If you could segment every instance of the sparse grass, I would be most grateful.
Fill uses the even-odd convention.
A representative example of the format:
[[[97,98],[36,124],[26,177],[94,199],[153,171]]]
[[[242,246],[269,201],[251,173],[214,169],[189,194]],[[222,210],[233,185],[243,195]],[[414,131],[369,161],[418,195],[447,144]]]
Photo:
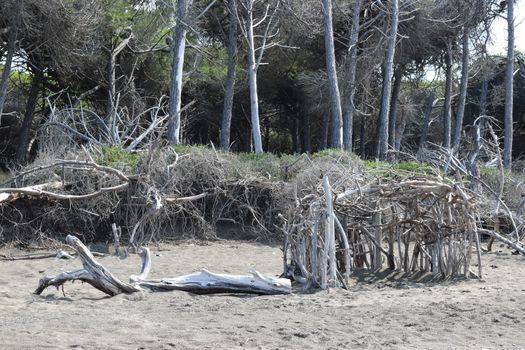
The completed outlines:
[[[120,147],[115,145],[105,145],[101,147],[101,156],[97,160],[98,164],[109,166],[120,165],[134,169],[137,167],[140,157],[140,155],[136,153],[131,153]]]
[[[356,154],[340,149],[334,149],[330,148],[328,149],[322,150],[317,152],[312,155],[312,159],[317,159],[325,157],[330,157],[342,160],[346,159],[351,160],[355,160],[360,158]]]
[[[365,160],[364,163],[365,167],[370,170],[375,170],[380,172],[386,176],[388,176],[389,172],[395,171],[400,172],[411,173],[421,175],[443,175],[440,170],[426,163],[421,163],[414,161],[406,161],[395,163],[390,163],[383,161],[377,161]]]
[[[190,154],[200,150],[200,151],[209,149],[208,148],[208,147],[204,145],[194,145],[182,144],[178,144],[174,146],[176,152],[181,155],[184,154]]]
[[[282,179],[283,176],[281,166],[281,161],[280,157],[271,153],[237,153],[237,158],[242,165],[246,167],[246,171],[255,175],[261,176],[270,179]]]

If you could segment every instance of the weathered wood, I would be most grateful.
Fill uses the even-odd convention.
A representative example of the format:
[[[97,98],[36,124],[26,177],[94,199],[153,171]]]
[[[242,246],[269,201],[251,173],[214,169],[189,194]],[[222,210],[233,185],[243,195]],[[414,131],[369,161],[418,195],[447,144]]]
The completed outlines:
[[[107,294],[112,296],[123,293],[130,293],[139,291],[139,288],[127,283],[122,282],[103,266],[95,261],[94,257],[85,245],[76,237],[68,234],[66,241],[78,254],[83,264],[83,268],[75,271],[67,271],[51,276],[45,276],[39,280],[39,284],[34,294],[41,294],[48,286],[61,286],[68,281],[80,280],[89,284]]]
[[[139,251],[142,261],[141,273],[137,276],[131,275],[129,284],[122,282],[103,266],[96,262],[92,254],[80,240],[72,235],[67,235],[66,242],[78,253],[83,265],[83,269],[62,272],[51,276],[45,276],[40,279],[38,286],[34,293],[39,295],[49,286],[61,287],[65,282],[79,280],[87,283],[107,294],[112,296],[123,293],[131,293],[143,290],[155,291],[163,291],[178,290],[199,293],[216,293],[220,292],[266,294],[291,294],[291,283],[289,279],[268,277],[262,275],[256,271],[251,272],[251,275],[229,275],[213,273],[203,269],[199,272],[172,278],[166,278],[159,281],[145,281],[151,268],[151,255],[148,248],[143,248]]]
[[[0,188],[0,203],[13,201],[17,199],[22,195],[31,195],[40,196],[44,193],[48,193],[42,189],[46,188],[59,188],[63,185],[59,180],[54,182],[46,183],[38,185],[31,186],[19,188]]]
[[[485,234],[486,234],[506,244],[520,252],[520,253],[525,255],[525,248],[520,244],[513,242],[497,233],[497,232],[485,229],[477,229],[478,233]]]
[[[291,291],[291,284],[290,279],[266,277],[253,270],[251,275],[235,275],[219,274],[210,272],[203,268],[201,271],[179,277],[162,279],[160,282],[155,282],[145,281],[137,283],[137,286],[148,289],[152,291],[163,291],[178,290],[197,293],[225,293],[223,292],[236,293],[271,294],[289,294]]]

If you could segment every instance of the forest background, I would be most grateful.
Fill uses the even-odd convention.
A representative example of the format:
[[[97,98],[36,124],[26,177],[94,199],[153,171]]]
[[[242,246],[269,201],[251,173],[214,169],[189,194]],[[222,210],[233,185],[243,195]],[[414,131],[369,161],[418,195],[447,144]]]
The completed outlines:
[[[521,156],[525,140],[511,137],[522,132],[525,120],[523,55],[518,51],[501,55],[501,44],[508,38],[504,30],[520,24],[519,4],[511,11],[506,1],[472,0],[460,1],[305,1],[257,0],[205,1],[152,1],[56,0],[44,2],[28,0],[6,0],[0,6],[0,56],[1,60],[0,99],[1,163],[7,167],[19,166],[28,162],[57,130],[79,143],[115,145],[133,152],[159,137],[172,143],[207,144],[241,152],[308,153],[328,148],[344,148],[365,158],[394,159],[406,154],[421,154],[422,149],[439,145],[457,154],[471,152],[474,126],[480,124],[484,135],[485,120],[490,120],[502,141],[505,165],[510,167],[512,156]],[[520,48],[520,31],[512,41]]]

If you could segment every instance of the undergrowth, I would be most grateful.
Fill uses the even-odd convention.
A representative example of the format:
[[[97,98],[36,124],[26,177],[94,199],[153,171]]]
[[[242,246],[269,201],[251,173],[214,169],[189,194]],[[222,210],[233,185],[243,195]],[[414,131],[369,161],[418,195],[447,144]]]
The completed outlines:
[[[140,159],[140,154],[136,153],[129,152],[121,147],[116,145],[103,145],[100,149],[100,156],[96,158],[97,162],[101,165],[109,166],[113,166],[120,165],[134,169],[136,168],[138,164]]]

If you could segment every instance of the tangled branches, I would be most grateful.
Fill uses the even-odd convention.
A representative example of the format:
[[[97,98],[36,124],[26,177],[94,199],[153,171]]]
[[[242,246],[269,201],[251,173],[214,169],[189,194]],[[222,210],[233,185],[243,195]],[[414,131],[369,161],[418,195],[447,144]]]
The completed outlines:
[[[444,278],[460,276],[469,277],[472,253],[477,251],[478,267],[480,258],[480,247],[475,215],[476,203],[462,186],[440,177],[425,175],[405,177],[392,176],[372,179],[367,184],[349,178],[347,184],[354,182],[352,187],[342,192],[336,193],[332,202],[332,190],[328,185],[328,177],[324,181],[324,194],[309,195],[299,199],[297,207],[286,223],[287,240],[285,264],[288,273],[303,283],[305,288],[346,285],[349,273],[358,269],[378,270],[382,268],[385,261],[390,269],[402,270],[407,273],[426,271]],[[477,274],[481,277],[481,267]]]

